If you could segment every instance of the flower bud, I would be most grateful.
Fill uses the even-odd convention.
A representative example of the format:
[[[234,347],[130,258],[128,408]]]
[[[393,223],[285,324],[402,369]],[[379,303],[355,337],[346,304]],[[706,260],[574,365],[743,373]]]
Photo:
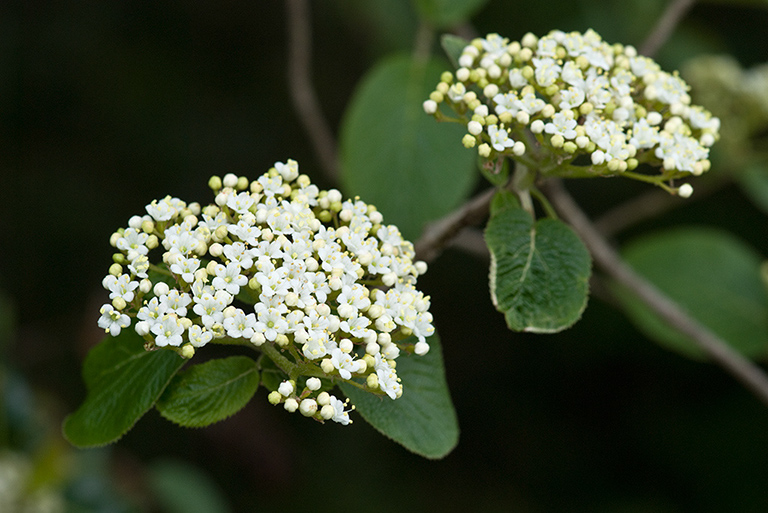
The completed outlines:
[[[307,399],[302,400],[299,406],[300,413],[307,417],[311,417],[317,412],[318,406],[315,400],[310,398],[305,398]]]
[[[285,400],[284,407],[285,410],[291,413],[295,412],[298,408],[299,404],[297,400],[293,398],[289,398]]]

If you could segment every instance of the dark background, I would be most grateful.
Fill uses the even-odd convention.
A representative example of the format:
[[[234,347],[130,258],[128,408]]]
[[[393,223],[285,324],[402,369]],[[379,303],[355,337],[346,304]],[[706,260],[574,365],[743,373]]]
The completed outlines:
[[[360,418],[350,427],[317,424],[270,406],[262,389],[241,414],[204,430],[183,430],[150,413],[106,455],[116,495],[134,508],[161,510],[151,498],[146,470],[156,458],[176,458],[201,468],[222,490],[233,511],[353,510],[376,511],[768,511],[768,410],[717,366],[684,359],[647,341],[613,306],[593,297],[581,323],[557,336],[532,336],[509,333],[487,294],[487,262],[451,249],[432,265],[419,287],[432,296],[435,321],[442,338],[448,376],[462,431],[458,448],[441,462],[425,461],[379,435]],[[55,438],[60,420],[84,399],[79,371],[83,356],[103,335],[96,325],[98,308],[107,298],[99,284],[110,263],[109,235],[152,200],[169,194],[191,201],[209,202],[208,176],[230,172],[255,178],[276,162],[294,158],[319,185],[327,184],[288,96],[286,14],[283,2],[7,1],[0,8],[0,282],[5,327],[2,351],[6,374],[17,377],[39,398]],[[411,49],[417,21],[408,1],[312,1],[313,73],[324,113],[336,130],[356,83],[380,56]],[[526,32],[596,29],[606,41],[641,45],[666,3],[659,1],[496,2],[491,0],[471,21],[478,33],[497,32],[517,40]],[[732,53],[746,66],[768,61],[768,10],[743,3],[708,2],[695,6],[657,57],[664,69],[675,69],[688,57],[707,52]],[[768,255],[765,217],[731,185],[700,204],[695,202],[626,233],[625,238],[651,227],[693,223],[724,227]],[[647,188],[635,183],[573,183],[571,189],[593,216]]]

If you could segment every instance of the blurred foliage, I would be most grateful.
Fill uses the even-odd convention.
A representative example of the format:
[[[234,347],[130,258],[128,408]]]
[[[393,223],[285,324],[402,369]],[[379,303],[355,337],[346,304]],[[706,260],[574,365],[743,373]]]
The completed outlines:
[[[488,263],[451,249],[432,265],[422,287],[430,295],[462,433],[457,449],[442,462],[423,461],[384,439],[362,421],[338,430],[289,417],[258,399],[230,419],[205,430],[177,429],[152,412],[111,451],[77,451],[64,444],[56,426],[85,397],[79,370],[85,351],[101,338],[95,313],[106,295],[99,285],[110,257],[109,234],[150,199],[170,194],[185,198],[203,197],[208,175],[230,172],[253,175],[278,160],[294,157],[315,182],[326,185],[288,96],[283,2],[236,3],[118,2],[10,2],[0,6],[0,220],[0,287],[10,296],[0,309],[3,327],[9,307],[16,312],[13,331],[3,328],[1,437],[2,455],[40,489],[50,490],[73,511],[179,511],[169,502],[185,488],[162,481],[174,475],[198,492],[195,476],[153,463],[158,456],[203,469],[234,510],[331,511],[364,497],[366,511],[470,510],[475,511],[767,511],[768,411],[720,368],[682,358],[649,342],[608,302],[592,299],[581,321],[569,330],[546,338],[510,333],[487,295]],[[312,1],[313,72],[322,106],[336,131],[360,78],[383,56],[413,49],[420,11],[406,0]],[[667,1],[582,0],[549,2],[489,0],[470,20],[475,33],[497,32],[518,40],[525,32],[596,29],[606,40],[641,45]],[[767,62],[765,2],[715,2],[697,3],[657,56],[664,69],[680,68],[686,59],[706,53],[731,54],[743,69]],[[656,228],[693,223],[731,232],[763,256],[768,254],[768,225],[762,212],[726,179],[713,193],[618,235],[619,243]],[[567,184],[580,203],[594,216],[648,189],[638,184],[603,180]],[[706,101],[694,83],[693,99],[714,111],[732,98],[724,93]],[[351,491],[330,501],[319,486]],[[724,148],[712,161],[728,164],[734,159]],[[153,471],[163,476],[149,486]]]

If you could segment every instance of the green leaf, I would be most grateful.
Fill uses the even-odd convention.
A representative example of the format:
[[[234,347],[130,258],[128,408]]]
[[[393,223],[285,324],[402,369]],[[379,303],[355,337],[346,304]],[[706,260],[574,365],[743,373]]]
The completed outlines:
[[[231,510],[223,493],[214,481],[201,469],[183,461],[165,460],[154,460],[149,467],[149,478],[146,483],[153,491],[162,511],[169,513],[229,513]]]
[[[339,384],[342,390],[355,406],[357,412],[379,432],[413,452],[430,459],[438,459],[447,455],[457,445],[459,432],[458,423],[446,381],[439,338],[436,334],[428,339],[430,350],[426,355],[421,356],[402,354],[397,361],[397,371],[404,389],[401,397],[395,400],[375,395],[345,383]]]
[[[259,384],[259,375],[256,364],[252,359],[245,356],[234,356],[226,358],[217,359],[193,366],[177,374],[158,401],[156,406],[161,415],[171,421],[186,427],[203,427],[227,418],[243,408],[255,393]]]
[[[450,27],[467,20],[483,7],[488,0],[415,0],[415,4],[420,15],[437,28],[443,28]]]
[[[498,210],[492,214],[485,231],[485,238],[491,253],[490,288],[493,303],[500,312],[504,313],[508,326],[511,330],[541,333],[557,332],[569,327],[579,319],[587,303],[591,258],[579,237],[566,225],[559,220],[545,219],[534,222],[530,214],[523,209],[511,207]]]
[[[625,259],[634,269],[680,305],[691,315],[718,335],[736,350],[748,357],[764,357],[768,350],[768,296],[761,280],[760,269],[761,258],[753,249],[731,235],[714,229],[686,227],[657,233],[636,239],[627,245],[623,252]],[[650,337],[661,345],[690,357],[701,359],[705,356],[692,342],[669,327],[628,291],[617,288],[618,295],[632,321]]]
[[[742,173],[737,174],[739,184],[742,190],[751,200],[754,204],[764,212],[768,212],[768,165],[764,162],[761,161],[753,163],[745,168]]]
[[[118,440],[152,407],[173,376],[185,362],[178,354],[170,350],[145,351],[143,339],[131,329],[126,329],[117,337],[108,337],[90,351],[84,363],[83,376],[88,392],[86,399],[79,409],[65,419],[63,427],[64,437],[77,447],[90,447],[104,445]]]
[[[519,201],[514,193],[503,189],[496,192],[492,199],[490,206],[490,210],[491,216],[495,215],[498,212],[505,209],[519,209],[521,206]]]
[[[463,38],[450,34],[445,34],[440,37],[441,46],[451,62],[454,68],[458,68],[460,67],[458,62],[465,47],[469,45],[469,42]]]
[[[351,195],[358,195],[381,211],[386,223],[397,225],[406,239],[412,240],[419,235],[424,224],[451,211],[467,196],[476,177],[474,170],[475,151],[464,148],[461,143],[465,128],[456,124],[436,123],[433,117],[423,113],[422,104],[433,89],[445,67],[437,61],[422,63],[413,61],[410,57],[399,56],[385,60],[372,69],[359,86],[344,117],[341,134],[341,177],[344,188]]]

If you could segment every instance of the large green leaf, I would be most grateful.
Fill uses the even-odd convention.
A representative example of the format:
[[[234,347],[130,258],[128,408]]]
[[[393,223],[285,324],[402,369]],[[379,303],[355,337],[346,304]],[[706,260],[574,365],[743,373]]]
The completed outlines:
[[[84,363],[83,376],[88,392],[86,399],[79,409],[65,419],[63,429],[64,436],[75,446],[88,447],[104,445],[118,440],[153,406],[174,375],[186,361],[171,350],[160,350],[149,352],[144,349],[144,341],[131,329],[126,329],[117,337],[108,337],[90,351]]]
[[[734,348],[748,357],[765,357],[768,351],[768,298],[760,276],[761,258],[753,249],[731,235],[714,229],[689,227],[675,229],[642,237],[629,243],[623,251],[624,257],[633,268]],[[669,327],[628,291],[617,289],[629,316],[646,334],[660,344],[690,357],[703,358],[703,352],[685,337]]]
[[[744,172],[737,174],[738,182],[744,192],[752,201],[752,202],[764,212],[768,212],[768,163],[760,161],[751,164],[742,171]]]
[[[509,328],[514,331],[549,333],[560,331],[574,324],[580,317],[586,305],[588,296],[588,282],[591,270],[591,260],[588,252],[579,238],[569,227],[560,221],[552,219],[545,219],[535,222],[530,214],[510,201],[503,202],[494,200],[494,204],[499,206],[492,214],[485,231],[485,238],[491,254],[490,289],[493,302],[497,309],[504,314]]]
[[[212,360],[186,369],[175,376],[155,406],[164,418],[186,427],[203,427],[227,418],[243,408],[255,393],[259,383],[259,375],[255,361],[245,356],[234,356]]]
[[[440,61],[416,62],[406,55],[385,60],[372,69],[359,86],[344,117],[341,136],[341,166],[343,186],[348,194],[360,196],[364,201],[376,205],[383,214],[386,223],[397,225],[405,237],[412,240],[419,235],[424,224],[451,211],[467,196],[475,179],[474,164],[476,152],[463,147],[460,141],[466,130],[457,124],[437,124],[433,117],[423,113],[422,104],[433,89],[445,67]]]
[[[489,0],[415,0],[415,4],[420,15],[434,26],[438,28],[448,28],[462,22],[466,21],[480,9]]]
[[[402,354],[397,361],[397,372],[403,384],[403,395],[396,400],[371,394],[343,382],[340,386],[345,395],[351,400],[359,414],[378,431],[416,454],[432,459],[438,459],[447,455],[458,443],[458,423],[446,381],[439,338],[436,334],[428,339],[431,349],[426,355],[420,356]]]

